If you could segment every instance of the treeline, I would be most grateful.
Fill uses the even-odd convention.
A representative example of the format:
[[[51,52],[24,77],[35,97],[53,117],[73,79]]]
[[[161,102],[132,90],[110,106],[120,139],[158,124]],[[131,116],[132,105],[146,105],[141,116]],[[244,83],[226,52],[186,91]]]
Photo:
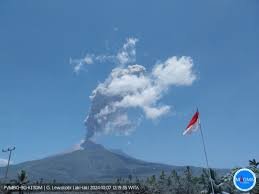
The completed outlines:
[[[207,169],[203,169],[203,170],[200,176],[193,176],[191,168],[187,166],[184,172],[181,176],[174,170],[169,173],[165,173],[163,170],[159,176],[155,175],[150,176],[144,179],[140,179],[131,175],[126,178],[118,178],[116,181],[116,185],[138,184],[140,186],[140,190],[136,191],[121,191],[113,192],[109,191],[105,192],[104,191],[88,192],[94,194],[114,194],[123,193],[127,194],[131,193],[138,194],[208,194],[212,193],[212,188],[209,173],[211,174],[211,179],[215,193],[216,194],[224,194],[222,193],[236,194],[241,193],[236,190],[233,184],[233,174],[240,168],[234,168],[227,174],[225,176],[219,177],[214,170],[210,169],[210,173]],[[255,172],[257,176],[257,182],[256,187],[249,193],[254,194],[259,194],[259,168],[258,170],[259,163],[254,159],[249,161],[249,168]],[[11,180],[9,184],[27,185],[29,182],[26,172],[23,169],[19,174],[18,172],[17,180]],[[42,179],[33,183],[37,184],[44,184],[44,181]],[[69,193],[67,192],[52,192],[56,194],[61,193]],[[20,191],[19,194],[25,194],[25,192]],[[55,184],[57,181],[53,180],[52,184]],[[79,193],[77,192],[68,192],[71,193]],[[26,192],[31,194],[34,192]],[[89,193],[87,192],[79,192],[82,193]],[[7,193],[11,194],[11,192]]]
[[[116,182],[121,184],[136,183],[140,184],[143,190],[139,193],[156,194],[196,194],[201,193],[206,194],[211,193],[211,185],[209,180],[209,174],[207,170],[203,169],[202,175],[198,177],[193,175],[190,167],[187,166],[185,170],[183,175],[181,177],[174,169],[170,174],[166,174],[163,170],[159,176],[153,175],[144,179],[146,180],[136,178],[133,180],[130,175],[128,179],[118,179]],[[214,170],[210,169],[210,171],[214,183],[217,184],[219,180]]]

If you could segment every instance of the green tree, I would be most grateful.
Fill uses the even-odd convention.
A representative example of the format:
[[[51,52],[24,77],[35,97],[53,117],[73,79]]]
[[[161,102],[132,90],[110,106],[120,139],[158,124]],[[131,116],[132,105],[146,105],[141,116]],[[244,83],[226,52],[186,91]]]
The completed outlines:
[[[256,184],[254,188],[251,193],[254,194],[259,194],[259,168],[256,168],[256,166],[253,166],[251,170],[256,174],[257,179]]]
[[[249,160],[249,165],[252,167],[257,168],[259,166],[259,162],[256,161],[256,159],[251,159],[253,160]]]
[[[183,189],[181,181],[181,178],[175,170],[172,170],[171,174],[172,180],[174,184],[173,187],[174,193],[178,194],[182,194],[184,192]]]
[[[199,185],[200,183],[203,190],[207,190],[208,188],[208,183],[206,175],[204,168],[203,171],[199,179]]]
[[[193,179],[191,170],[189,166],[187,166],[185,172],[184,170],[185,179],[184,184],[185,182],[185,190],[186,194],[192,194],[194,193],[193,184]]]
[[[164,171],[162,171],[160,175],[160,180],[165,180],[165,176],[166,176]]]
[[[161,173],[159,177],[157,188],[161,193],[166,193],[168,189],[169,189],[167,184],[168,182],[167,176],[166,175],[164,171],[161,171]]]
[[[150,181],[153,186],[156,182],[156,176],[154,175],[152,175]]]
[[[219,192],[220,194],[221,190],[221,189],[219,185],[220,183],[218,179],[216,171],[210,168],[209,170],[204,169],[203,168],[201,177],[200,182],[202,186],[203,190],[207,190],[207,193],[211,193],[212,192],[212,188],[210,178],[211,178],[213,186],[215,192]]]
[[[167,185],[169,188],[172,184],[172,180],[170,176],[168,176],[167,181]]]
[[[128,178],[131,183],[132,179],[132,177],[131,173],[128,177]]]
[[[29,183],[26,171],[25,170],[21,170],[18,174],[17,176],[17,180],[11,180],[11,182],[13,182],[18,185],[21,186],[26,184]],[[21,190],[19,190],[19,194],[23,194],[23,191]]]
[[[27,174],[25,170],[21,170],[19,174],[18,172],[18,183],[21,184],[27,184],[29,182],[28,179]]]
[[[257,182],[255,187],[252,191],[252,194],[258,194],[259,192],[259,182],[258,184],[259,179],[257,179]]]

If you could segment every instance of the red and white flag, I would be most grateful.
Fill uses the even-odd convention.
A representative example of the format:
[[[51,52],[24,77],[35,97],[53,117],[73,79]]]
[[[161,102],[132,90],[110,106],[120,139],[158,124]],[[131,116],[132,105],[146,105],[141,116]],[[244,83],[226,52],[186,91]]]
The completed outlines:
[[[199,128],[199,114],[198,109],[195,114],[193,116],[186,128],[183,133],[183,135],[189,134],[193,132],[198,130]]]

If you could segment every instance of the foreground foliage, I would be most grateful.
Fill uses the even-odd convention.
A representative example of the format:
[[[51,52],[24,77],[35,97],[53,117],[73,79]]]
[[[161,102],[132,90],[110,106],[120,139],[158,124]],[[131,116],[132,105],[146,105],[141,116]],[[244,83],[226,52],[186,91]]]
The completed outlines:
[[[211,174],[211,178],[215,192],[217,194],[236,194],[241,193],[236,190],[233,184],[233,175],[239,168],[232,169],[229,173],[222,177],[218,177],[215,171],[211,169],[210,170],[204,169],[201,175],[197,177],[192,174],[191,168],[187,166],[183,174],[179,175],[175,170],[172,170],[170,174],[166,174],[163,170],[159,176],[154,175],[150,176],[145,179],[140,179],[131,175],[126,178],[118,178],[116,182],[119,185],[134,184],[138,184],[142,190],[131,192],[127,191],[113,192],[88,192],[92,194],[117,193],[124,193],[147,194],[210,194],[212,191],[209,173]],[[251,192],[251,194],[259,194],[259,168],[258,170],[259,163],[254,159],[249,161],[249,168],[256,173],[257,179],[257,183],[255,187]],[[23,169],[18,175],[17,180],[11,180],[10,182],[20,185],[24,185],[29,183],[28,178],[26,173]],[[35,183],[37,184],[44,184],[43,180]],[[69,193],[67,192],[52,192],[56,194],[61,193]],[[52,183],[57,183],[54,179]],[[19,191],[21,194],[26,192]],[[71,193],[77,193],[75,192],[68,192]],[[11,192],[7,193],[10,194]],[[40,193],[44,194],[43,192]]]

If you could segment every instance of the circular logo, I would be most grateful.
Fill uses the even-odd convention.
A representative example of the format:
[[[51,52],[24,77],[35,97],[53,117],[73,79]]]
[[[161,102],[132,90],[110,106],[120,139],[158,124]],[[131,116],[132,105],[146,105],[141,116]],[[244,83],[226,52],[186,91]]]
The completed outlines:
[[[249,169],[246,168],[242,168],[235,173],[233,178],[233,182],[236,188],[241,191],[249,191],[253,189],[256,184],[256,176],[254,172]]]

